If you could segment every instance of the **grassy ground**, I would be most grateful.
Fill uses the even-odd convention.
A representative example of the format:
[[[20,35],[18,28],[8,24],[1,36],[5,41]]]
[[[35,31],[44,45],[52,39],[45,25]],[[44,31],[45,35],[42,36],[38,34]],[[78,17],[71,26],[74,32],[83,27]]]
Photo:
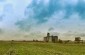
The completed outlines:
[[[47,43],[33,42],[12,42],[14,43],[8,42],[0,42],[0,55],[85,55],[85,44],[65,44],[51,43]]]

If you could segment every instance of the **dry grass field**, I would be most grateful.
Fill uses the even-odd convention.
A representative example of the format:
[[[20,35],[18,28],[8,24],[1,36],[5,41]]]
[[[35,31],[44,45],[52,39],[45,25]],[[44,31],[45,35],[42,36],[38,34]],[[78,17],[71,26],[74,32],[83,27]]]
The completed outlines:
[[[54,43],[50,43],[36,42],[0,42],[0,55],[85,55],[85,44],[64,44]]]

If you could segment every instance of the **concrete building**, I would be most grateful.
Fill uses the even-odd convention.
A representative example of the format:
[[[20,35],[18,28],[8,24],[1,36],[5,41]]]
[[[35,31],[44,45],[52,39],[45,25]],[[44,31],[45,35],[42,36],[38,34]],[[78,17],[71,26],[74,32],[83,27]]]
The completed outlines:
[[[75,37],[75,43],[83,43],[83,39],[82,41],[80,37]]]
[[[58,36],[54,36],[52,35],[51,37],[50,32],[49,34],[48,32],[46,37],[44,37],[44,41],[47,42],[55,42],[53,43],[58,42]]]

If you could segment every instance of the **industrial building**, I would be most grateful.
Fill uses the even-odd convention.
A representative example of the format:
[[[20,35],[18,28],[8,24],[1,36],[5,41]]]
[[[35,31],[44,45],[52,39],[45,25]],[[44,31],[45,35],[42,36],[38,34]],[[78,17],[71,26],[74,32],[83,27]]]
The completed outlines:
[[[49,35],[51,34],[49,33],[48,32],[46,37],[44,37],[44,42],[51,42],[55,43],[58,42],[58,36]]]

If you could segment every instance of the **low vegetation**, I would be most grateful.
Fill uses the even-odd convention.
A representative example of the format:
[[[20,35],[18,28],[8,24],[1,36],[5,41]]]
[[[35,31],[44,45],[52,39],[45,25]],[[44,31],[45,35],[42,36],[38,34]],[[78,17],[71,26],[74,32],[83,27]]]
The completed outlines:
[[[85,44],[64,44],[54,43],[50,43],[36,42],[0,42],[0,55],[85,55]]]

